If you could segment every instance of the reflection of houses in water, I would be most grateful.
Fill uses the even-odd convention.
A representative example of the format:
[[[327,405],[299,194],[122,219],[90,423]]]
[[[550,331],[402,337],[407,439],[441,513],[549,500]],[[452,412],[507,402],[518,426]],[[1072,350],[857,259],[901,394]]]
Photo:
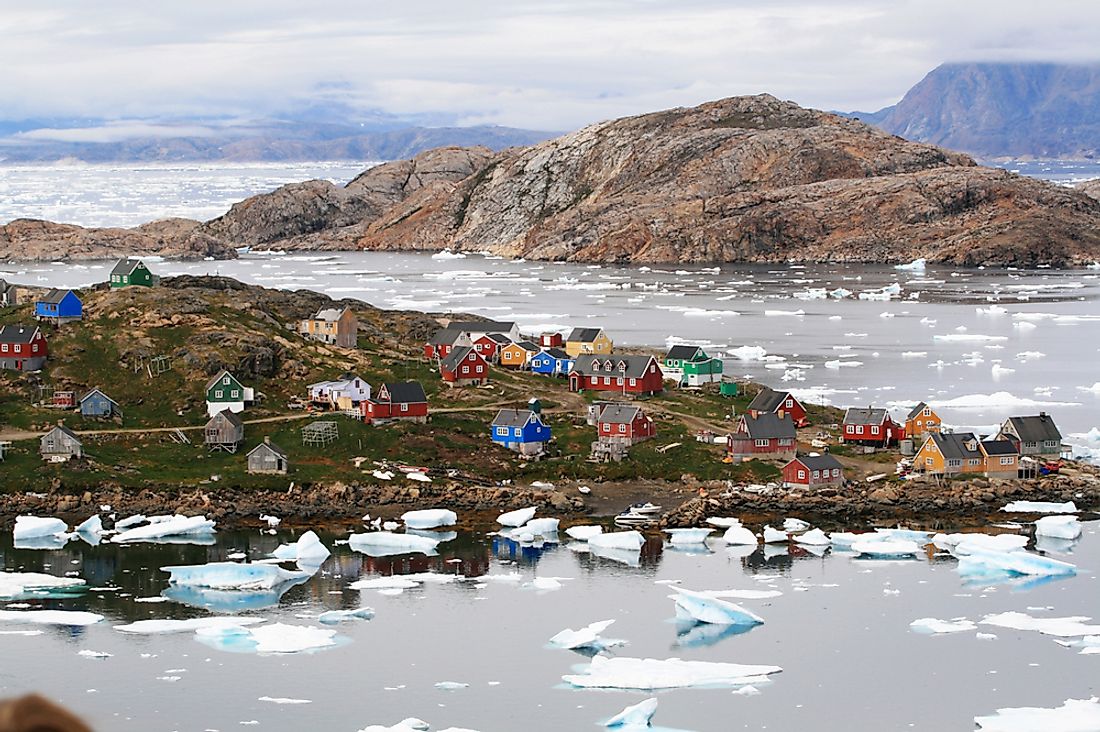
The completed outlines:
[[[491,548],[492,555],[495,559],[511,561],[521,565],[530,566],[536,565],[544,553],[558,548],[559,543],[521,543],[506,537],[495,534],[492,539]]]

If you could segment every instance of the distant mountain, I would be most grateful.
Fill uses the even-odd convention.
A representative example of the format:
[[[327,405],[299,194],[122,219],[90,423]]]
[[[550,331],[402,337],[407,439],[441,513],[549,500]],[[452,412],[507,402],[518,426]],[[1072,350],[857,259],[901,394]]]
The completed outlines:
[[[1047,63],[954,63],[939,66],[905,94],[898,104],[872,113],[856,112],[849,115],[905,138],[966,152],[981,158],[1100,158],[1100,64],[1074,65]]]

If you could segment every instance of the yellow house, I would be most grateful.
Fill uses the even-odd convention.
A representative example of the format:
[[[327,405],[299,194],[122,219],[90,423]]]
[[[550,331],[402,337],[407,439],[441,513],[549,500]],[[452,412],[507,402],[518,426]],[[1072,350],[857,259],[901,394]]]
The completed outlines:
[[[905,424],[905,437],[915,440],[920,440],[929,434],[941,432],[942,421],[932,408],[922,401],[908,414]]]
[[[358,321],[355,315],[350,309],[345,307],[341,311],[334,308],[321,309],[311,318],[300,321],[299,328],[299,333],[307,338],[344,348],[355,348],[357,344]]]
[[[613,342],[604,332],[602,328],[573,328],[566,340],[564,349],[569,356],[574,357],[592,354],[611,354],[613,350]]]
[[[991,477],[1016,478],[1018,474],[1018,452],[1012,441],[995,439],[981,440],[972,433],[950,433],[930,432],[914,459],[914,469],[932,475],[951,475],[970,474]]]
[[[515,369],[524,369],[529,367],[531,359],[541,351],[540,347],[531,341],[521,340],[507,345],[499,351],[499,364],[504,367]]]

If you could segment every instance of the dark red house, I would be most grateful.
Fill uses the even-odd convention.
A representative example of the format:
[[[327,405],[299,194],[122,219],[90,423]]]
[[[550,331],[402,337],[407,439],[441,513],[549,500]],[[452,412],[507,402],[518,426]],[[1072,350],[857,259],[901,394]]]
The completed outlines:
[[[599,415],[596,422],[598,439],[602,441],[620,442],[628,446],[655,437],[656,429],[653,421],[640,407],[628,404],[608,403],[601,406]]]
[[[823,488],[840,486],[844,483],[843,468],[838,460],[832,455],[826,453],[801,456],[794,458],[782,468],[783,483],[785,487]]]
[[[473,343],[468,333],[453,327],[447,327],[441,329],[434,334],[424,346],[425,357],[429,359],[446,357],[454,347],[472,346]]]
[[[45,364],[48,353],[46,340],[38,326],[10,325],[0,326],[0,369],[23,371],[37,371]]]
[[[564,345],[564,336],[558,332],[548,332],[540,334],[538,343],[540,347],[544,349],[553,348],[562,348]]]
[[[756,415],[745,413],[739,417],[736,431],[727,438],[727,445],[729,456],[736,460],[751,458],[768,458],[790,460],[796,456],[796,428],[790,414],[757,413]]]
[[[397,383],[384,383],[379,386],[372,398],[361,402],[359,406],[365,423],[381,422],[393,420],[403,420],[426,423],[428,415],[428,404],[426,395],[420,382],[399,382]]]
[[[500,349],[513,342],[508,336],[497,333],[489,333],[481,336],[473,341],[473,347],[479,353],[488,361],[492,361],[496,360]]]
[[[846,411],[841,427],[841,441],[845,443],[884,448],[898,443],[905,435],[904,427],[893,420],[884,408],[850,408]]]
[[[777,391],[765,386],[756,396],[748,406],[746,412],[755,414],[766,413],[778,414],[782,413],[789,414],[797,427],[802,427],[808,424],[805,408],[790,391]]]
[[[638,395],[660,393],[663,389],[663,373],[655,357],[642,355],[583,355],[577,357],[569,376],[570,390],[575,392],[585,390],[615,392]]]
[[[443,380],[448,383],[458,386],[483,384],[488,381],[489,371],[489,365],[485,358],[472,347],[465,346],[452,349],[447,356],[440,361],[440,373]]]

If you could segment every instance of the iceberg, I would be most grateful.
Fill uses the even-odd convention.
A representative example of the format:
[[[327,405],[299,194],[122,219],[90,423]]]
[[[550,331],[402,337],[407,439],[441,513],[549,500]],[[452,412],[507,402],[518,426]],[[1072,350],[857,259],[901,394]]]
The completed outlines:
[[[652,697],[627,707],[603,724],[607,727],[625,727],[640,728],[649,727],[658,706],[658,698]]]
[[[775,666],[699,661],[685,661],[677,658],[665,659],[647,659],[595,656],[580,673],[565,675],[561,678],[567,683],[578,688],[600,688],[634,690],[651,690],[681,688],[697,686],[735,686],[764,683],[768,675],[781,672],[782,668]]]
[[[1015,551],[1024,548],[1028,542],[1028,537],[1016,534],[953,533],[955,534],[937,534],[932,538],[932,542],[936,547],[949,550],[956,554],[968,554],[971,548],[996,550],[997,551]]]
[[[675,603],[677,617],[682,620],[722,625],[755,625],[764,623],[763,619],[735,603],[731,603],[708,594],[677,588],[677,593],[669,596]]]
[[[924,272],[926,268],[927,259],[923,258],[918,258],[906,264],[895,265],[895,269],[903,271]]]
[[[975,717],[974,721],[984,732],[1033,732],[1039,730],[1043,732],[1090,732],[1100,729],[1100,701],[1095,696],[1087,700],[1068,699],[1059,707],[1049,709],[1032,707],[1006,708],[997,709],[994,715]]]
[[[408,528],[417,529],[431,529],[448,526],[454,526],[457,522],[457,514],[453,511],[445,509],[427,509],[405,512],[400,518]]]
[[[76,534],[88,537],[97,537],[103,533],[103,529],[102,520],[98,513],[90,517],[76,527],[74,531]]]
[[[920,618],[909,624],[914,631],[931,634],[942,634],[959,632],[974,631],[977,627],[974,622],[964,619],[946,620],[942,620],[934,618]]]
[[[433,556],[440,541],[436,539],[406,534],[398,534],[386,531],[357,534],[352,534],[349,540],[349,546],[354,550],[373,556],[382,556],[394,554],[413,553],[420,553]]]
[[[1024,631],[1033,631],[1056,637],[1077,637],[1093,635],[1100,633],[1100,625],[1091,625],[1086,622],[1092,619],[1086,616],[1074,616],[1058,618],[1036,618],[1020,612],[1006,612],[998,614],[988,615],[981,620],[980,624]]]
[[[740,519],[732,517],[709,517],[704,521],[710,525],[719,528],[730,528],[742,525]]]
[[[418,582],[415,582],[409,579],[397,576],[386,576],[359,580],[352,583],[349,588],[359,590],[397,590],[412,589],[420,586]]]
[[[810,528],[810,524],[803,520],[795,518],[786,518],[783,523],[782,528],[785,531],[791,533],[805,531]]]
[[[1035,532],[1037,537],[1044,537],[1073,540],[1079,538],[1083,530],[1076,516],[1046,516],[1037,520],[1035,524]]]
[[[86,626],[95,624],[103,620],[104,616],[96,613],[79,611],[47,610],[21,610],[0,610],[0,622],[28,623],[33,624],[67,626]]]
[[[210,535],[215,531],[215,522],[203,516],[186,517],[178,515],[169,517],[154,517],[148,525],[129,529],[113,537],[113,543],[122,543],[146,541],[153,541],[164,538]]]
[[[980,576],[987,575],[991,572],[1006,572],[1019,575],[1052,576],[1068,576],[1076,573],[1076,565],[1024,551],[1000,551],[971,546],[967,546],[965,555],[959,557],[957,571],[964,576]]]
[[[320,540],[318,536],[313,530],[305,532],[294,544],[282,544],[271,554],[274,558],[312,565],[318,565],[324,562],[330,555],[330,551]]]
[[[308,581],[309,575],[304,573],[301,578],[281,583],[269,589],[214,589],[193,585],[172,584],[162,591],[161,599],[207,610],[214,613],[235,613],[258,610],[279,605],[283,596],[293,587]]]
[[[637,551],[641,548],[644,543],[644,537],[640,532],[632,530],[626,531],[605,533],[589,538],[588,543],[590,547],[596,547],[604,549],[621,549]]]
[[[600,634],[616,621],[612,620],[605,620],[592,623],[578,630],[568,628],[557,633],[549,640],[549,644],[557,648],[570,649],[583,649],[587,648],[600,649],[608,647],[609,642],[601,638]],[[610,643],[618,645],[623,643],[617,640]]]
[[[264,618],[246,618],[215,616],[181,620],[171,619],[155,619],[136,621],[130,624],[114,626],[116,631],[132,634],[142,635],[165,634],[188,632],[193,632],[203,629],[208,629],[232,627],[242,627],[265,622]]]
[[[297,626],[279,623],[256,627],[247,627],[243,625],[201,628],[196,630],[196,638],[206,644],[220,650],[239,652],[252,652],[260,654],[285,654],[315,651],[337,645],[336,631],[310,626]]]
[[[323,624],[337,624],[349,620],[360,619],[369,620],[374,617],[374,610],[368,606],[356,609],[327,611],[320,614],[317,621]]]
[[[552,536],[557,534],[560,522],[558,518],[543,518],[539,519],[531,519],[518,529],[511,533],[515,534],[519,532],[529,533],[535,536]]]
[[[861,540],[851,543],[850,548],[858,554],[871,557],[900,557],[921,553],[921,547],[915,542],[907,540],[886,538],[875,540]]]
[[[767,351],[763,347],[757,346],[744,346],[727,350],[728,355],[740,361],[763,361],[767,355]]]
[[[392,726],[374,725],[370,725],[358,731],[360,732],[422,732],[429,729],[429,725],[422,720],[410,717]],[[451,732],[461,732],[456,729]]]
[[[500,514],[495,521],[504,526],[518,528],[529,522],[535,515],[537,507],[530,507],[528,508],[520,509]]]
[[[763,537],[764,543],[786,543],[789,539],[788,535],[785,531],[781,531],[773,528],[769,525],[765,525],[763,532]]]
[[[114,527],[117,531],[122,531],[126,529],[146,523],[149,519],[142,514],[136,514],[136,515],[121,519],[115,522]]]
[[[68,533],[68,524],[59,518],[49,518],[21,515],[16,518],[13,534],[13,538],[17,542],[26,540],[59,536]]]
[[[759,542],[759,538],[750,530],[743,526],[738,525],[729,527],[723,535],[724,542],[728,545],[733,545],[756,546]]]
[[[49,574],[9,572],[0,572],[0,599],[14,599],[30,592],[67,590],[84,589],[86,584],[84,579],[72,577],[57,577]]]
[[[603,533],[603,527],[595,525],[581,525],[568,528],[565,532],[569,537],[582,542],[590,540],[590,539]]]
[[[796,544],[815,546],[827,546],[831,544],[830,538],[820,529],[815,528],[793,538]]]
[[[244,564],[233,562],[217,562],[201,565],[164,566],[160,569],[170,574],[170,583],[178,585],[201,587],[219,590],[269,590],[287,582],[310,578],[310,573],[287,570],[272,564]]]
[[[670,535],[669,540],[672,545],[690,545],[704,543],[708,535],[716,530],[711,528],[681,528],[677,529],[665,529],[664,531]]]

